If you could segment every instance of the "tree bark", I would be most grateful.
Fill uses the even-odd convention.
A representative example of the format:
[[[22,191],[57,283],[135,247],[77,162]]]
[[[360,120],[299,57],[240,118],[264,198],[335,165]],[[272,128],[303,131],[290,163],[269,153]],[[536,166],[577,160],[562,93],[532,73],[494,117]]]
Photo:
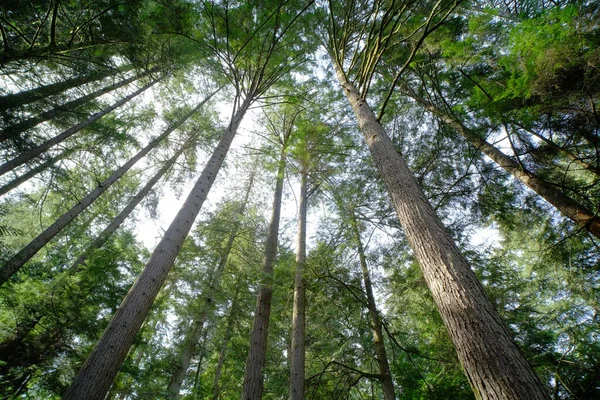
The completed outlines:
[[[113,184],[125,174],[133,165],[147,154],[166,138],[170,134],[190,118],[214,93],[213,93],[196,107],[182,118],[166,130],[158,137],[153,140],[122,166],[113,172],[113,173],[68,211],[60,217],[50,226],[40,234],[4,265],[0,269],[0,285],[2,285],[57,234],[91,204]]]
[[[219,264],[215,270],[208,288],[203,295],[204,303],[201,313],[194,319],[184,339],[184,346],[177,365],[171,377],[167,391],[167,398],[174,400],[180,397],[179,393],[186,374],[195,352],[195,348],[202,335],[203,327],[209,315],[213,313],[215,305],[213,300],[220,285],[220,281],[229,257],[245,211],[251,190],[254,178],[254,174],[252,174],[242,203],[238,212],[238,219],[230,233],[225,247],[221,253]]]
[[[381,176],[389,192],[400,221],[416,258],[420,264],[424,277],[456,349],[460,361],[477,398],[482,399],[545,399],[547,395],[540,381],[519,350],[510,332],[489,300],[465,258],[460,252],[420,188],[404,160],[395,148],[366,102],[346,77],[341,68],[332,57],[338,80],[355,114],[359,126]]]
[[[305,388],[305,339],[306,317],[306,295],[305,280],[304,276],[305,272],[306,256],[306,235],[308,199],[308,168],[304,162],[301,171],[300,195],[299,199],[298,220],[297,247],[293,311],[291,349],[290,390],[290,400],[303,400]]]
[[[94,122],[123,105],[149,88],[159,81],[155,80],[113,104],[92,115],[87,119],[75,125],[56,136],[48,140],[37,146],[23,152],[18,156],[13,159],[6,162],[0,166],[0,176],[34,159],[53,146],[62,142],[81,130],[89,126]]]
[[[94,72],[87,75],[77,77],[28,90],[0,96],[0,113],[10,109],[29,104],[43,99],[52,96],[59,94],[69,89],[76,87],[111,76],[115,76],[116,74],[126,72],[131,70],[134,66],[128,65],[123,67]]]
[[[533,173],[523,169],[518,162],[463,125],[456,117],[441,109],[432,103],[418,96],[408,89],[402,91],[425,107],[430,112],[437,116],[445,123],[452,127],[472,145],[489,157],[499,166],[554,206],[564,215],[596,237],[600,238],[600,217],[559,190]]]
[[[286,144],[284,143],[280,155],[277,174],[272,213],[266,245],[263,263],[263,274],[265,281],[261,282],[259,288],[253,322],[253,327],[250,339],[250,345],[246,361],[242,400],[261,400],[263,390],[263,368],[265,364],[268,330],[271,309],[272,285],[270,281],[273,275],[274,266],[277,256],[277,251],[284,177],[286,164]]]
[[[174,220],[167,230],[141,274],[131,288],[94,349],[85,362],[65,396],[64,400],[100,400],[104,398],[125,357],[169,272],[180,249],[213,184],[243,117],[250,104],[250,100],[246,99],[234,114],[230,123],[200,176]]]
[[[75,108],[103,95],[126,85],[137,80],[151,72],[158,70],[158,67],[151,71],[142,73],[120,81],[68,102],[41,113],[36,116],[7,127],[0,133],[0,141],[11,139],[17,140],[22,132],[32,128],[41,123],[52,119],[74,110]]]
[[[382,333],[382,327],[374,296],[370,275],[368,267],[364,248],[362,242],[354,210],[349,211],[350,222],[357,248],[363,277],[363,281],[367,298],[370,323],[372,331],[377,360],[380,372],[382,389],[385,400],[395,400],[394,386]]]

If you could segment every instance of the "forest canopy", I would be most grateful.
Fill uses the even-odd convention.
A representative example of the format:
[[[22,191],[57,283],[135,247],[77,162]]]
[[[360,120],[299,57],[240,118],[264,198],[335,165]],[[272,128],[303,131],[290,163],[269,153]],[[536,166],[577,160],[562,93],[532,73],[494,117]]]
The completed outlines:
[[[600,6],[595,1],[547,0],[317,0],[202,1],[190,0],[32,0],[0,3],[0,399],[67,399],[594,399],[600,396]]]

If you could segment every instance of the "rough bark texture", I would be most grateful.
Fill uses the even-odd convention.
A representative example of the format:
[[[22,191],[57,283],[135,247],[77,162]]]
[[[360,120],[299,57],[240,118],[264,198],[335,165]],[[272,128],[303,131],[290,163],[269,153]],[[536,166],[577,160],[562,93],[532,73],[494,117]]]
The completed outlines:
[[[18,139],[20,133],[32,128],[41,123],[50,120],[73,110],[77,107],[105,94],[124,86],[139,79],[149,73],[145,72],[120,81],[73,100],[44,112],[36,116],[7,127],[0,133],[0,140],[14,139]]]
[[[382,333],[382,328],[379,315],[376,304],[369,271],[366,259],[365,252],[360,235],[354,211],[350,210],[350,221],[357,247],[363,277],[363,281],[367,298],[370,323],[373,335],[374,343],[378,365],[380,370],[380,379],[385,400],[395,400],[394,386]]]
[[[116,170],[106,179],[68,211],[60,217],[51,225],[34,239],[5,264],[0,269],[0,286],[4,283],[15,273],[45,245],[84,210],[90,205],[113,184],[120,178],[137,162],[152,150],[170,134],[194,114],[200,106],[208,100],[207,97],[203,102],[166,130],[158,137],[153,140],[122,166]],[[212,97],[213,93],[208,98]]]
[[[182,245],[211,188],[216,176],[219,171],[240,123],[249,105],[246,100],[233,116],[231,122],[185,202],[159,243],[143,271],[131,288],[94,349],[82,367],[63,400],[103,400],[123,361],[167,276]]]
[[[120,100],[96,113],[92,114],[90,117],[37,146],[23,152],[13,159],[6,162],[0,166],[0,176],[34,159],[53,146],[62,142],[81,130],[89,126],[94,122],[128,102],[158,82],[158,80],[155,80]]]
[[[120,68],[95,72],[82,76],[61,81],[51,84],[20,92],[8,94],[0,97],[0,113],[6,110],[35,102],[51,96],[59,94],[69,89],[80,86],[84,84],[103,79],[109,76],[113,76],[119,73],[126,72],[134,68],[130,65]]]
[[[499,166],[535,192],[555,207],[564,215],[595,236],[600,238],[600,217],[595,213],[588,209],[571,198],[549,183],[541,179],[533,173],[523,169],[521,165],[511,157],[507,155],[472,131],[466,127],[456,118],[428,101],[413,94],[409,95],[420,103],[429,111],[440,118],[444,122],[452,127],[470,143],[489,157]]]
[[[546,399],[546,394],[540,381],[517,347],[510,332],[489,300],[466,260],[456,246],[420,188],[405,162],[395,148],[366,102],[346,78],[339,65],[334,64],[340,84],[351,105],[379,172],[388,190],[402,226],[423,272],[424,277],[456,349],[460,361],[477,398],[484,399]]]
[[[306,260],[306,237],[308,194],[307,188],[308,170],[304,164],[301,171],[301,184],[298,214],[298,223],[297,246],[295,280],[292,327],[290,384],[290,400],[303,400],[305,387],[305,358],[306,296],[305,281],[304,277]]]
[[[271,282],[262,282],[259,288],[254,316],[252,333],[250,339],[250,347],[246,361],[242,400],[261,400],[263,391],[263,375],[262,371],[265,363],[269,320],[270,319],[272,292]],[[274,265],[277,257],[277,250],[284,176],[286,163],[286,148],[284,144],[280,156],[273,204],[273,208],[266,245],[263,263],[263,272],[266,279],[272,278]]]
[[[195,352],[195,348],[203,333],[203,327],[209,315],[213,313],[215,305],[213,300],[220,285],[220,281],[230,254],[241,223],[241,219],[245,211],[253,183],[254,175],[252,175],[242,204],[238,212],[239,217],[229,235],[226,245],[221,254],[219,263],[214,271],[210,284],[203,296],[204,303],[198,316],[193,321],[184,340],[184,346],[177,365],[171,377],[167,391],[169,399],[178,399],[180,390],[193,356]]]

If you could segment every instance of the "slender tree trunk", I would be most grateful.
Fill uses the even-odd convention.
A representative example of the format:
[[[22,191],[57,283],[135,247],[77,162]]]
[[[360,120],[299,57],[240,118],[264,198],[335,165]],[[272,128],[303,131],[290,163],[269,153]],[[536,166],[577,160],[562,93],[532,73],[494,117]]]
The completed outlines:
[[[128,65],[119,68],[93,72],[87,75],[77,77],[28,90],[0,96],[0,113],[9,109],[32,103],[43,99],[52,96],[59,94],[67,90],[90,82],[97,81],[110,76],[114,76],[120,73],[126,72],[131,70],[134,66]]]
[[[292,328],[291,353],[290,392],[290,400],[303,400],[305,388],[305,353],[306,299],[305,278],[304,278],[306,259],[306,236],[308,197],[308,170],[305,162],[303,163],[301,171],[301,181],[298,216],[298,224],[297,247],[294,296]]]
[[[18,139],[20,134],[30,129],[43,122],[53,119],[73,110],[77,107],[105,94],[115,90],[139,79],[149,73],[149,72],[144,72],[105,87],[61,105],[55,107],[36,116],[7,127],[0,133],[0,141],[11,139]],[[157,67],[150,72],[157,70]]]
[[[172,156],[129,202],[125,208],[119,213],[89,245],[70,267],[70,271],[77,272],[89,257],[93,251],[102,247],[133,211],[137,206],[148,194],[156,184],[167,172],[175,163],[178,157],[182,154],[187,145],[184,145]]]
[[[518,162],[463,125],[458,119],[407,89],[404,89],[405,93],[418,102],[448,125],[452,127],[472,145],[492,159],[495,163],[558,209],[564,215],[596,237],[600,238],[600,217],[559,190],[533,173],[523,169]]]
[[[268,330],[271,308],[272,290],[271,281],[261,282],[258,292],[248,355],[246,361],[242,400],[261,400],[263,391],[263,368],[265,364]],[[286,164],[286,145],[284,144],[281,151],[277,174],[272,213],[266,245],[263,263],[263,274],[268,281],[273,274],[274,265],[277,257],[277,251],[284,176]]]
[[[164,131],[161,135],[153,140],[122,166],[116,170],[114,172],[74,206],[34,239],[24,248],[0,268],[0,286],[4,283],[15,273],[45,245],[57,234],[91,204],[114,183],[119,179],[138,161],[146,155],[195,113],[199,107],[215,94],[213,93],[199,105],[170,127]]]
[[[53,146],[62,142],[81,130],[89,126],[94,122],[123,105],[149,88],[159,81],[155,80],[113,104],[94,114],[85,120],[75,125],[56,136],[48,140],[37,146],[23,152],[18,156],[13,159],[6,162],[0,166],[0,176],[34,159]]]
[[[29,170],[23,174],[18,176],[0,187],[0,196],[1,196],[16,188],[33,177],[42,172],[53,166],[58,162],[64,159],[69,156],[73,153],[79,149],[73,147],[72,149],[68,149],[55,156],[50,158]]]
[[[202,335],[204,325],[209,315],[213,313],[215,305],[214,298],[220,286],[220,280],[225,268],[241,223],[244,213],[246,209],[254,178],[254,174],[252,174],[242,203],[238,212],[239,217],[229,235],[226,245],[221,254],[219,263],[213,274],[209,286],[203,296],[204,304],[201,308],[201,313],[195,317],[186,335],[184,341],[184,346],[177,365],[171,377],[168,387],[167,393],[168,398],[173,400],[180,398],[179,393],[186,374],[195,352],[195,348]]]
[[[229,126],[215,149],[201,175],[197,181],[182,207],[159,243],[143,271],[131,288],[110,322],[96,346],[85,362],[65,396],[64,400],[100,400],[104,398],[149,310],[167,276],[192,225],[204,202],[227,153],[241,121],[250,104],[250,100],[245,100],[233,116]]]
[[[373,335],[374,343],[381,379],[380,379],[385,400],[395,400],[394,386],[382,333],[382,327],[374,296],[370,275],[362,242],[354,210],[350,210],[349,217],[358,252],[363,278],[367,298],[370,323]]]
[[[348,80],[338,64],[333,60],[339,82],[356,116],[358,124],[391,197],[401,224],[423,272],[424,277],[456,349],[458,356],[477,398],[484,399],[545,399],[547,395],[540,381],[517,347],[510,332],[489,300],[465,258],[458,249],[415,180],[406,163],[396,150],[367,103]]]
[[[236,321],[240,283],[239,278],[236,287],[236,291],[231,306],[226,327],[221,343],[218,360],[215,371],[215,376],[213,381],[212,400],[218,400],[220,393],[220,380],[229,343],[232,333],[234,325]]]

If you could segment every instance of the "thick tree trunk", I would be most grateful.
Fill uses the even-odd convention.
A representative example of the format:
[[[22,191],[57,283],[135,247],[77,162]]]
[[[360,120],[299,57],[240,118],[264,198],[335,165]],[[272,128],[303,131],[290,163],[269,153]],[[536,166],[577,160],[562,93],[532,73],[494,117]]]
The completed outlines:
[[[0,96],[0,113],[12,108],[14,108],[32,103],[48,97],[57,95],[69,89],[83,85],[91,82],[100,80],[109,76],[114,76],[120,73],[126,72],[131,70],[134,66],[128,65],[115,69],[109,69],[101,71],[97,71],[90,74],[69,79],[51,84],[20,92]]]
[[[213,313],[215,305],[213,300],[220,286],[220,281],[229,257],[243,217],[251,190],[254,178],[252,173],[245,195],[243,202],[238,212],[239,217],[229,235],[226,245],[221,254],[219,263],[213,274],[209,286],[203,296],[204,303],[198,316],[193,321],[184,340],[184,346],[177,365],[171,377],[167,390],[168,398],[174,400],[180,397],[179,393],[184,379],[195,352],[195,348],[202,335],[204,325],[209,315]]]
[[[164,131],[161,135],[153,140],[122,166],[113,172],[113,173],[68,211],[60,217],[50,226],[40,234],[4,265],[0,269],[0,286],[4,283],[56,235],[90,205],[113,184],[125,174],[133,165],[147,154],[166,138],[170,134],[185,122],[196,112],[198,108],[208,100],[215,93],[213,93],[199,105],[170,127]]]
[[[339,82],[358,120],[358,124],[391,197],[401,224],[423,272],[424,277],[456,349],[458,356],[477,398],[484,399],[545,399],[547,395],[540,381],[517,347],[510,332],[489,300],[465,258],[458,249],[415,180],[406,163],[395,148],[366,102],[346,78],[339,65],[334,64]]]
[[[126,355],[151,307],[173,264],[175,259],[199,212],[221,167],[241,121],[250,104],[250,100],[246,100],[233,116],[229,126],[224,133],[203,171],[176,217],[167,230],[141,274],[131,288],[94,349],[85,362],[65,396],[64,400],[100,400],[104,398]]]
[[[301,171],[301,181],[299,202],[296,264],[294,294],[291,349],[290,390],[290,400],[304,400],[305,376],[305,353],[306,299],[305,278],[304,278],[306,259],[306,235],[308,199],[308,170],[304,162]]]
[[[226,329],[223,336],[220,347],[219,356],[215,371],[215,376],[213,381],[212,400],[218,400],[220,393],[220,380],[230,339],[232,334],[233,328],[236,321],[239,291],[239,279],[236,287],[236,291],[231,306],[227,322]]]
[[[554,206],[564,215],[596,237],[600,238],[600,217],[562,192],[554,186],[543,180],[531,172],[524,170],[518,162],[463,125],[458,119],[426,100],[418,96],[410,90],[404,90],[405,93],[418,102],[448,125],[452,127],[472,145],[489,157],[499,166]]]
[[[68,149],[55,156],[50,158],[10,181],[0,187],[0,196],[1,196],[16,188],[33,177],[42,172],[55,165],[59,161],[64,159],[73,153],[78,150],[76,147],[72,149]]]
[[[62,142],[81,130],[89,126],[94,122],[128,102],[158,82],[158,80],[155,80],[113,104],[92,115],[87,119],[75,125],[56,136],[48,140],[37,146],[23,152],[18,156],[13,159],[6,162],[0,166],[0,176],[34,159],[53,146]]]
[[[363,277],[363,281],[367,298],[370,323],[373,335],[374,343],[381,379],[380,379],[385,400],[395,400],[394,386],[382,333],[382,327],[374,296],[370,275],[362,242],[354,210],[350,210],[349,214],[351,227],[355,238],[357,248]]]
[[[263,368],[265,364],[268,330],[271,308],[272,290],[271,283],[267,281],[260,284],[254,316],[252,333],[250,339],[250,345],[246,361],[242,400],[261,400],[263,390]],[[272,213],[266,245],[263,263],[263,273],[266,280],[272,278],[274,265],[277,257],[277,251],[284,177],[286,164],[286,148],[285,143],[281,151],[277,174]]]
[[[20,134],[30,129],[43,122],[53,119],[73,110],[77,107],[105,94],[115,90],[139,79],[149,73],[149,72],[144,72],[100,89],[76,99],[72,100],[68,102],[41,113],[36,116],[7,127],[0,133],[0,141],[11,139],[19,139]],[[156,68],[150,72],[156,71]]]

